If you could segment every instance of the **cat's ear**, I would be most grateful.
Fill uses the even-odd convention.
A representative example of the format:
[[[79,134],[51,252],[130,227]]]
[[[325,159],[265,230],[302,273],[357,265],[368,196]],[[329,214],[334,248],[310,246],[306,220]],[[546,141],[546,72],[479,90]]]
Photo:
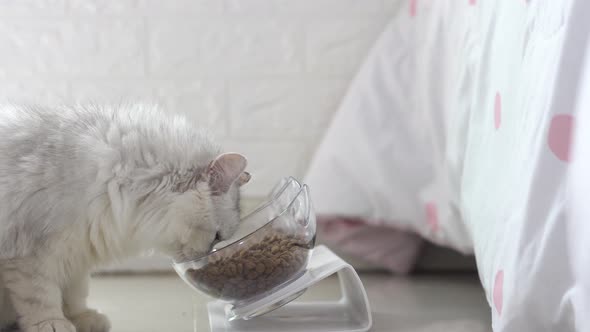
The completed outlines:
[[[239,177],[237,182],[239,186],[241,186],[247,183],[248,183],[251,178],[251,174],[247,172],[243,172]]]
[[[218,194],[226,193],[234,182],[239,179],[244,172],[247,165],[247,160],[243,155],[236,153],[225,153],[220,155],[210,163],[207,172],[208,172],[209,184],[213,193]]]

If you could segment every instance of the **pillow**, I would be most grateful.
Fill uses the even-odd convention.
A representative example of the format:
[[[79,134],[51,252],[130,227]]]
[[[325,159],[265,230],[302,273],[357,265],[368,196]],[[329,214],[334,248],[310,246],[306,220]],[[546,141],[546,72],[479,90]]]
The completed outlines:
[[[365,220],[356,218],[326,217],[318,216],[318,239],[323,243],[338,250],[347,255],[358,258],[375,266],[381,267],[398,274],[406,274],[410,272],[419,254],[423,242],[420,237],[414,234],[397,230],[386,226],[372,225]]]

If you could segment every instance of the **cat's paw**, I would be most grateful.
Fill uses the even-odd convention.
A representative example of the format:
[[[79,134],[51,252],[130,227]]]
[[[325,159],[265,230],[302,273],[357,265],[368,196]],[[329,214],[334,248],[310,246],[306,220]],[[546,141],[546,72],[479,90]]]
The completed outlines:
[[[80,314],[70,318],[72,322],[76,327],[76,332],[109,332],[111,327],[109,319],[105,315],[101,314],[94,310],[88,310]]]
[[[27,326],[25,326],[21,329],[25,332],[76,332],[76,328],[68,320],[64,319],[49,319]]]

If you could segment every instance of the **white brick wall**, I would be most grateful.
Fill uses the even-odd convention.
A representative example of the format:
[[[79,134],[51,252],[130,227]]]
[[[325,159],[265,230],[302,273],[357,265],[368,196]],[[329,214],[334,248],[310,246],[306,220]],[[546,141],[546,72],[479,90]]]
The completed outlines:
[[[284,175],[302,176],[320,135],[328,123],[359,63],[391,14],[407,5],[408,0],[155,0],[0,0],[0,99],[21,102],[56,103],[76,101],[104,102],[126,100],[156,101],[172,112],[182,113],[197,124],[211,128],[228,148],[244,152],[249,157],[255,178],[245,194],[251,197],[263,196],[274,182]]]

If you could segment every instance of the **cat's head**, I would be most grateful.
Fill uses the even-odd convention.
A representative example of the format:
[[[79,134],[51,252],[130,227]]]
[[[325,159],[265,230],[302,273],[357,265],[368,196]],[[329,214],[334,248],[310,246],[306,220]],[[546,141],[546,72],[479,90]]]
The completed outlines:
[[[161,250],[168,254],[178,261],[196,258],[209,252],[215,243],[231,237],[237,229],[240,219],[240,187],[250,180],[250,174],[244,171],[247,165],[246,157],[236,153],[224,153],[210,161],[209,165],[187,183],[176,183],[180,188],[173,197],[168,207],[164,222],[166,223],[165,231],[161,235]]]

